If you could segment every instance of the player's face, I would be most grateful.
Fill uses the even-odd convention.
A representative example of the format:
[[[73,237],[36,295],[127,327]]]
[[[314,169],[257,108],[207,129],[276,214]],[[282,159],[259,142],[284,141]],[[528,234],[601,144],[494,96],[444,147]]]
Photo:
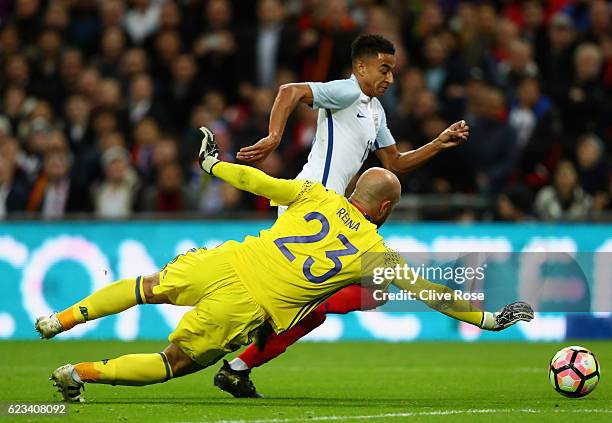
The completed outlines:
[[[382,96],[394,81],[393,70],[395,66],[396,62],[395,56],[391,54],[380,53],[376,56],[368,57],[360,61],[358,65],[358,73],[362,82],[361,86],[365,94],[371,97],[377,97]]]

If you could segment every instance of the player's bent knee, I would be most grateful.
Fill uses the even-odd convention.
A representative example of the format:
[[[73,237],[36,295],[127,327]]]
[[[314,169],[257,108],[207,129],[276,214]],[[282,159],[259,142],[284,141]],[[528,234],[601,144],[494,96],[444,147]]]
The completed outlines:
[[[159,284],[159,272],[154,274],[143,277],[143,288],[146,301],[149,304],[161,304],[169,302],[165,295],[155,295],[153,292],[153,288]]]
[[[195,362],[175,344],[170,344],[163,351],[167,358],[172,371],[173,377],[178,377],[199,371],[204,367]]]

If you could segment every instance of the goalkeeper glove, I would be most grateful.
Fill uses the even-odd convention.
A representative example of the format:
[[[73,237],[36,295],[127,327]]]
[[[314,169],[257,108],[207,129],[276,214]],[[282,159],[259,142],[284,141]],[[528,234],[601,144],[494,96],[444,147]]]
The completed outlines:
[[[199,154],[199,162],[202,169],[208,174],[212,174],[212,170],[213,166],[219,162],[218,158],[219,150],[216,142],[214,133],[206,127],[199,127],[200,131],[203,133],[203,137],[201,147]]]
[[[497,312],[496,313],[484,312],[483,321],[481,327],[483,329],[494,331],[500,331],[509,327],[520,321],[531,321],[534,317],[534,313],[532,307],[525,302],[519,301],[507,305]]]

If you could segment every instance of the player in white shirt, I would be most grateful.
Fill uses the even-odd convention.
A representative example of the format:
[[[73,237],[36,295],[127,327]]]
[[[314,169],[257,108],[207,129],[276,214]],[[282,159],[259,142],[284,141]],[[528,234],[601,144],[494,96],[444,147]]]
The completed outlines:
[[[268,136],[251,146],[243,148],[237,154],[238,159],[247,163],[258,163],[265,159],[280,143],[289,116],[300,102],[319,110],[316,134],[307,162],[296,178],[320,181],[327,188],[343,194],[371,151],[375,152],[384,167],[398,174],[407,173],[415,169],[443,150],[461,144],[467,140],[470,130],[464,121],[456,122],[444,131],[434,140],[418,149],[407,152],[400,152],[388,127],[384,110],[377,97],[382,96],[394,81],[395,49],[391,42],[378,35],[361,35],[353,43],[351,52],[353,73],[349,79],[321,83],[317,82],[294,83],[281,86],[271,111]],[[375,301],[367,290],[359,285],[353,285],[340,290],[291,329],[278,335],[271,334],[257,346],[252,345],[230,363],[225,362],[215,377],[215,385],[237,397],[260,397],[249,377],[250,369],[265,363],[284,352],[286,348],[324,322],[327,313],[343,314],[352,311],[376,308],[382,302]]]
[[[377,97],[382,96],[394,81],[395,51],[392,43],[377,35],[365,35],[357,38],[353,45],[353,75],[348,79],[321,83],[317,82],[295,83],[281,86],[271,111],[268,136],[251,146],[243,148],[237,154],[238,159],[247,163],[257,163],[265,159],[280,143],[288,117],[301,101],[319,110],[316,135],[307,163],[297,177],[317,180],[339,193],[344,193],[351,180],[358,172],[370,151],[374,151],[385,168],[400,174],[412,171],[444,149],[456,146],[466,140],[470,130],[464,121],[456,122],[444,131],[434,140],[420,148],[409,152],[400,152],[388,127],[384,110]]]

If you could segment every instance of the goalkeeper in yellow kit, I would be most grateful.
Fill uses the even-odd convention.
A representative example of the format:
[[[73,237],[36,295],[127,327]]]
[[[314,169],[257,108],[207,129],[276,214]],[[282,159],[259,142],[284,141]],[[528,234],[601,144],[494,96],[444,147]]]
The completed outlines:
[[[195,307],[186,313],[169,337],[170,344],[162,353],[132,354],[112,359],[61,366],[53,372],[51,378],[66,401],[81,401],[84,382],[118,385],[144,385],[162,382],[200,370],[215,363],[227,353],[251,342],[257,328],[268,322],[277,333],[289,329],[332,294],[347,285],[364,281],[374,267],[392,267],[401,261],[400,256],[386,248],[377,230],[385,221],[400,197],[400,183],[393,173],[381,168],[370,169],[361,176],[351,197],[347,198],[327,189],[316,181],[275,179],[254,168],[219,161],[214,136],[207,128],[201,128],[204,135],[199,160],[203,170],[240,189],[264,196],[288,209],[269,230],[262,231],[258,237],[247,236],[243,242],[229,241],[211,250],[193,249],[170,262],[159,272],[148,276],[120,280],[97,291],[62,312],[37,319],[35,326],[42,338],[50,338],[81,323],[120,312],[138,304],[170,304]],[[534,313],[526,303],[513,303],[496,314],[480,311],[465,301],[438,302],[428,305],[457,319],[491,330],[500,330],[521,320],[531,321]],[[412,292],[427,290],[448,291],[446,287],[419,278],[412,283],[405,279],[391,281],[400,288]]]

